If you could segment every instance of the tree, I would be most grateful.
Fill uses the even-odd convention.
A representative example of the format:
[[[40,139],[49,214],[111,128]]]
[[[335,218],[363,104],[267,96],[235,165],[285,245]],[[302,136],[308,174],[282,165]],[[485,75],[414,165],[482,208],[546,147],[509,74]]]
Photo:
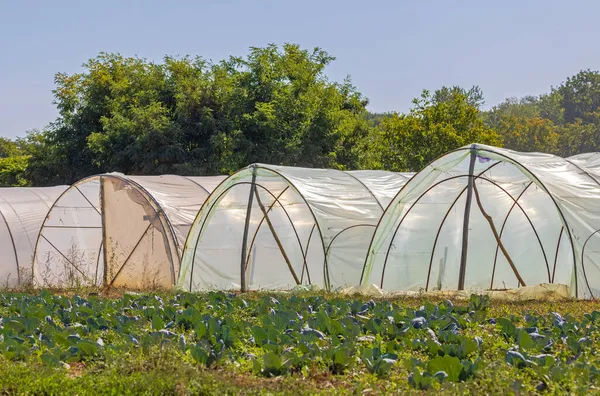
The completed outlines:
[[[540,116],[540,111],[539,107],[540,99],[535,96],[527,96],[523,98],[516,98],[514,97],[508,98],[503,102],[493,107],[488,111],[481,114],[486,124],[492,128],[497,129],[499,128],[504,119],[511,117],[522,118],[531,118]]]
[[[12,156],[19,155],[20,153],[19,147],[18,147],[17,143],[7,138],[1,137],[0,138],[0,158],[6,158]]]
[[[0,158],[0,186],[4,187],[25,186],[29,183],[24,176],[28,165],[28,156],[11,156]]]
[[[448,87],[444,86],[434,92],[432,101],[436,103],[451,102],[458,96],[464,97],[467,104],[479,110],[485,103],[483,93],[480,87],[476,85],[467,90],[459,86]]]
[[[502,138],[504,147],[518,151],[531,152],[544,152],[557,154],[558,150],[558,136],[557,128],[553,121],[542,116],[542,109],[549,109],[548,95],[540,97],[534,96],[528,96],[521,98],[509,98],[482,115],[486,124],[495,130]]]
[[[394,112],[376,113],[368,112],[367,115],[367,119],[373,126],[377,126],[385,119],[394,115]]]
[[[449,151],[471,143],[479,143],[495,145],[501,145],[501,137],[483,122],[474,101],[469,98],[468,93],[456,87],[452,89],[444,88],[432,94],[425,90],[420,97],[413,100],[414,106],[408,115],[395,115],[382,121],[376,137],[372,139],[369,156],[366,160],[366,167],[381,168],[395,171],[420,170],[431,161]]]
[[[30,178],[38,183],[69,183],[94,173],[116,171],[132,174],[158,174],[167,173],[200,174],[230,173],[253,162],[264,162],[287,165],[346,168],[357,166],[361,152],[356,148],[371,128],[366,119],[366,101],[348,79],[340,83],[329,81],[323,71],[335,59],[320,48],[308,51],[288,43],[281,48],[273,45],[262,48],[251,48],[247,57],[235,57],[213,64],[198,58],[178,58],[166,57],[162,63],[153,63],[143,59],[103,53],[87,62],[82,73],[72,75],[56,74],[55,102],[60,112],[59,118],[35,139],[32,151]]]
[[[581,153],[592,152],[598,151],[600,144],[600,124],[592,123],[584,123],[581,119],[574,122],[558,127],[559,139],[558,145],[559,147],[559,155],[565,157]]]
[[[516,116],[504,116],[499,122],[496,130],[502,138],[504,146],[511,149],[524,152],[543,152],[547,153],[558,154],[559,146],[559,134],[555,125],[550,120],[539,117]]]
[[[219,66],[229,72],[232,80],[231,98],[225,105],[225,115],[230,128],[223,128],[217,136],[218,142],[227,144],[226,148],[236,154],[242,153],[243,162],[248,163],[263,161],[287,165],[323,167],[354,167],[357,163],[357,154],[353,149],[354,144],[368,133],[368,125],[366,121],[366,101],[348,79],[341,83],[331,83],[324,74],[324,69],[335,59],[318,47],[311,52],[300,49],[297,45],[285,44],[282,52],[274,44],[264,48],[252,48],[246,59],[234,57]]]
[[[561,96],[557,91],[552,91],[551,93],[540,96],[537,105],[539,112],[539,116],[543,118],[552,121],[556,125],[564,125],[564,109],[562,105],[563,98]]]
[[[595,122],[597,118],[595,115],[600,107],[600,72],[588,70],[581,71],[573,77],[569,77],[566,82],[562,84],[555,90],[560,96],[564,113],[564,121],[567,123],[573,123],[580,119],[584,122]]]
[[[25,174],[28,164],[29,156],[24,153],[18,141],[14,141],[7,138],[0,137],[0,187],[25,186],[28,184]]]

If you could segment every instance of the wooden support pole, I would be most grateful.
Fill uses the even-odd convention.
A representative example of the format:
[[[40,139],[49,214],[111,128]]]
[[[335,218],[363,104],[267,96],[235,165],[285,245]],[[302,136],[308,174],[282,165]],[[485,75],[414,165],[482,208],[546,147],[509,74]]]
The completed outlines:
[[[246,292],[248,291],[246,275],[246,268],[245,268],[247,253],[248,234],[251,217],[253,202],[256,179],[256,166],[252,164],[252,179],[250,187],[250,191],[248,201],[244,230],[242,244],[241,255],[240,274],[240,278],[241,292]]]
[[[465,277],[467,260],[468,250],[469,224],[474,180],[474,170],[476,155],[475,147],[471,147],[470,154],[470,160],[468,178],[467,192],[464,215],[463,224],[462,241],[461,258],[459,274],[458,290],[464,290]]]
[[[270,230],[289,269],[296,283],[296,284],[300,285],[300,281],[297,275],[294,270],[290,260],[286,253],[284,248],[270,219],[267,211],[263,204],[257,191],[255,186],[253,185],[255,192],[258,204],[260,208],[263,213],[264,218]]]
[[[474,184],[474,190],[477,204],[482,214],[489,224],[493,234],[496,240],[498,245],[503,253],[514,273],[518,280],[520,285],[525,286],[526,285],[510,256],[503,244],[495,226],[492,218],[484,209],[476,186]]]

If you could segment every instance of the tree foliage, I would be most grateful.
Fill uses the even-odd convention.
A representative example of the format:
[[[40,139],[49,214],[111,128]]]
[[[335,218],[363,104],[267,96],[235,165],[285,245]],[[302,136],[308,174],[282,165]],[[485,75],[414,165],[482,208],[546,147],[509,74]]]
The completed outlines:
[[[477,87],[467,91],[458,87],[443,88],[432,93],[424,89],[422,96],[413,100],[413,107],[408,114],[396,114],[382,121],[368,149],[370,154],[363,165],[370,168],[379,168],[395,171],[420,170],[428,163],[447,152],[470,143],[476,142],[493,145],[501,145],[500,136],[482,121],[478,107],[482,100]]]
[[[29,184],[25,174],[28,166],[28,162],[30,157],[23,149],[24,142],[21,140],[14,141],[0,137],[0,186],[25,186]]]
[[[571,77],[557,87],[552,88],[551,92],[537,97],[530,96],[520,99],[510,98],[483,115],[487,124],[496,130],[503,138],[505,146],[516,150],[548,152],[565,157],[579,153],[600,150],[600,71],[583,70]]]
[[[169,173],[193,175],[227,174],[254,162],[299,166],[345,169],[366,168],[397,171],[418,170],[446,152],[474,142],[506,147],[520,151],[540,151],[564,156],[600,150],[600,72],[584,69],[544,95],[509,98],[487,111],[483,110],[484,96],[480,88],[444,87],[432,92],[423,91],[407,113],[369,113],[366,109],[368,102],[348,78],[340,82],[330,81],[325,71],[335,58],[320,48],[307,50],[293,44],[281,46],[251,47],[245,57],[234,56],[216,63],[197,57],[167,57],[157,63],[142,58],[103,53],[85,63],[81,74],[56,73],[54,95],[59,117],[40,131],[34,131],[15,141],[0,137],[0,185],[50,185],[71,183],[89,175],[111,171],[133,174],[162,174]]]
[[[200,58],[180,58],[166,57],[162,63],[104,53],[86,63],[82,73],[70,75],[60,73],[56,75],[55,102],[61,115],[36,140],[32,155],[32,177],[36,184],[68,183],[97,172],[116,171],[131,174],[215,174],[232,172],[252,162],[263,162],[290,165],[326,167],[356,167],[358,162],[357,142],[368,134],[369,129],[366,117],[366,101],[348,80],[339,83],[329,81],[323,70],[335,59],[320,48],[308,51],[290,43],[282,48],[272,45],[262,48],[251,48],[247,57],[233,57],[217,63],[208,62]]]

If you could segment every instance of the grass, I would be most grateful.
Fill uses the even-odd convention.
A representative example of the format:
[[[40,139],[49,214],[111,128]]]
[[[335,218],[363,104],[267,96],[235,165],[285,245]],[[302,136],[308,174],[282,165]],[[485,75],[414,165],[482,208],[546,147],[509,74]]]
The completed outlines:
[[[373,307],[359,314],[351,314],[352,306],[361,307],[368,299],[326,294],[292,296],[280,294],[249,294],[236,297],[221,293],[190,295],[160,294],[89,296],[79,290],[79,297],[70,293],[0,293],[0,314],[2,321],[0,344],[0,394],[152,395],[243,394],[388,394],[392,393],[481,394],[586,394],[598,392],[600,359],[596,354],[599,344],[597,323],[588,315],[600,309],[600,303],[592,301],[534,302],[490,302],[476,309],[467,301],[455,301],[452,313],[458,324],[457,338],[448,338],[443,328],[449,313],[442,315],[448,305],[442,300],[427,300],[418,297],[374,301]],[[409,376],[428,371],[432,361],[443,354],[426,346],[430,336],[426,328],[413,328],[409,319],[425,305],[429,325],[443,345],[456,346],[462,341],[481,337],[482,345],[465,353],[460,360],[480,363],[475,373],[460,381],[431,381],[425,391],[409,381]],[[506,317],[519,329],[529,328],[534,321],[545,338],[555,340],[551,347],[528,345],[520,334],[510,337],[511,330],[489,321]],[[371,373],[361,355],[375,347],[397,356],[388,373]],[[286,324],[278,330],[278,317],[288,321],[288,311],[301,314],[301,321],[324,334],[323,338],[294,331],[290,337],[283,336]],[[554,365],[546,367],[534,363],[518,365],[507,362],[507,351],[514,349],[528,357],[543,353],[552,357]],[[357,316],[356,333],[337,336],[332,323],[318,313],[327,312],[332,321],[342,323],[347,314]],[[269,353],[285,358],[290,351],[296,361],[276,370],[269,368],[264,357]],[[327,353],[332,348],[348,348],[349,358],[336,366]],[[385,329],[372,326],[391,311],[396,315],[396,325]],[[274,330],[276,334],[267,342],[259,343],[256,327]],[[94,343],[99,337],[104,345],[88,352],[84,347],[87,339]],[[558,330],[551,312],[562,314],[566,323]],[[301,353],[303,343],[315,349]],[[572,340],[587,339],[579,348]],[[200,322],[207,323],[205,333]],[[66,334],[77,335],[67,340]]]

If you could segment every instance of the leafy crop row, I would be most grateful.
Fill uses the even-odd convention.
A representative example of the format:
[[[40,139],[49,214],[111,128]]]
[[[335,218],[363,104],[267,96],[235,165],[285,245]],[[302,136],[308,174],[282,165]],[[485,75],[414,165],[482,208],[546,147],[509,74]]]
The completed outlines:
[[[115,354],[122,355],[159,346],[177,349],[192,362],[209,368],[237,366],[240,370],[266,377],[305,375],[316,369],[326,371],[335,376],[363,372],[382,379],[400,371],[409,385],[417,389],[434,389],[477,380],[484,370],[490,370],[498,363],[497,356],[503,356],[500,364],[516,372],[523,371],[538,381],[538,391],[576,376],[591,384],[598,380],[600,369],[596,366],[594,344],[597,338],[600,321],[600,312],[594,311],[579,319],[554,313],[490,318],[488,298],[473,295],[468,305],[456,306],[448,300],[437,304],[425,303],[419,308],[403,307],[397,302],[334,298],[319,296],[237,296],[224,293],[159,295],[126,295],[116,300],[75,296],[71,298],[43,292],[37,296],[9,294],[0,295],[0,354],[7,360],[37,359],[40,364],[53,367],[67,367],[75,362],[100,361]]]

